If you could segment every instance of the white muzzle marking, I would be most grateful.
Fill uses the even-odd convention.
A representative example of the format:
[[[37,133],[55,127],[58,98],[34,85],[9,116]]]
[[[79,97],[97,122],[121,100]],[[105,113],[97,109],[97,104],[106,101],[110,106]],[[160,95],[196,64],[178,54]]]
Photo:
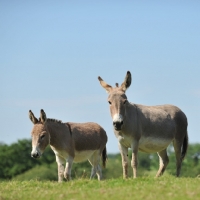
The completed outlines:
[[[40,157],[42,153],[41,153],[40,149],[36,146],[31,148],[33,149],[32,150],[31,154],[34,158],[34,155],[38,155],[38,157]]]
[[[123,120],[123,116],[120,114],[115,114],[113,117],[113,122],[120,122],[120,124]]]

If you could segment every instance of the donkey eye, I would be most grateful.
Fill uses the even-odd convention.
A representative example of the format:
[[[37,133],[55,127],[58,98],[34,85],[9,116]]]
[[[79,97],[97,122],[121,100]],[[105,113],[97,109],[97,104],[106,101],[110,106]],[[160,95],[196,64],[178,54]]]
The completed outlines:
[[[109,101],[108,102],[111,106],[111,102]]]
[[[45,136],[46,135],[43,135],[39,138],[43,139]]]

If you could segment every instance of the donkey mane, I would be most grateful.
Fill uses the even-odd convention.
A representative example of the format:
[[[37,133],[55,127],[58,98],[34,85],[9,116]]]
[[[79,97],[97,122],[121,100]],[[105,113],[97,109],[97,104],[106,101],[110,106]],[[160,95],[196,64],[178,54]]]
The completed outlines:
[[[64,123],[60,120],[49,118],[46,120],[49,122],[54,122],[63,124]]]

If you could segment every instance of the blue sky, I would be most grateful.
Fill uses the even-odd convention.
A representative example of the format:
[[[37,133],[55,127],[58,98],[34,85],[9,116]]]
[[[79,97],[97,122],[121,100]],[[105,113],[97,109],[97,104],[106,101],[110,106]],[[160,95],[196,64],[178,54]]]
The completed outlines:
[[[0,119],[1,123],[0,136],[0,141],[9,144],[15,142],[19,139],[30,138],[30,133],[33,126],[28,117],[28,110],[31,109],[38,118],[41,107],[43,108],[49,118],[55,118],[63,121],[82,122],[93,121],[98,123],[106,130],[109,140],[107,146],[109,153],[119,153],[117,141],[112,130],[112,122],[107,101],[107,94],[96,79],[99,75],[108,83],[113,85],[117,82],[122,83],[128,69],[132,75],[132,84],[127,91],[127,95],[130,102],[147,105],[173,104],[181,108],[188,117],[189,142],[193,143],[200,142],[200,82],[199,78],[200,70],[200,1],[194,1],[82,1],[18,1],[0,1],[0,90],[1,94],[0,103]]]

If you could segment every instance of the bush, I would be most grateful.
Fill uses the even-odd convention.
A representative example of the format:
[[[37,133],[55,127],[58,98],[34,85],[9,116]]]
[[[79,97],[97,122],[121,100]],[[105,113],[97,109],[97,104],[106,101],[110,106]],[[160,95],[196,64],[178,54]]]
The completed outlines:
[[[24,139],[10,145],[0,143],[0,179],[7,179],[16,178],[20,180],[40,179],[41,180],[57,180],[57,166],[55,156],[52,150],[48,146],[43,155],[40,159],[33,159],[30,155],[32,147],[31,140]],[[200,173],[200,144],[190,144],[188,150],[187,154],[184,161],[182,165],[181,176],[190,177],[197,177]],[[156,172],[159,167],[159,160],[157,154],[149,154],[138,152],[138,176],[155,176]],[[101,170],[105,179],[114,178],[122,178],[122,171],[121,154],[108,154],[107,167]],[[73,163],[72,170],[72,178],[89,178],[91,171],[91,166],[88,161],[81,163]],[[170,146],[168,149],[169,161],[169,165],[168,165],[165,173],[168,173],[174,175],[176,174],[176,162],[174,150]],[[130,149],[128,156],[129,164],[129,177],[133,176],[131,165],[131,158],[132,154]]]

